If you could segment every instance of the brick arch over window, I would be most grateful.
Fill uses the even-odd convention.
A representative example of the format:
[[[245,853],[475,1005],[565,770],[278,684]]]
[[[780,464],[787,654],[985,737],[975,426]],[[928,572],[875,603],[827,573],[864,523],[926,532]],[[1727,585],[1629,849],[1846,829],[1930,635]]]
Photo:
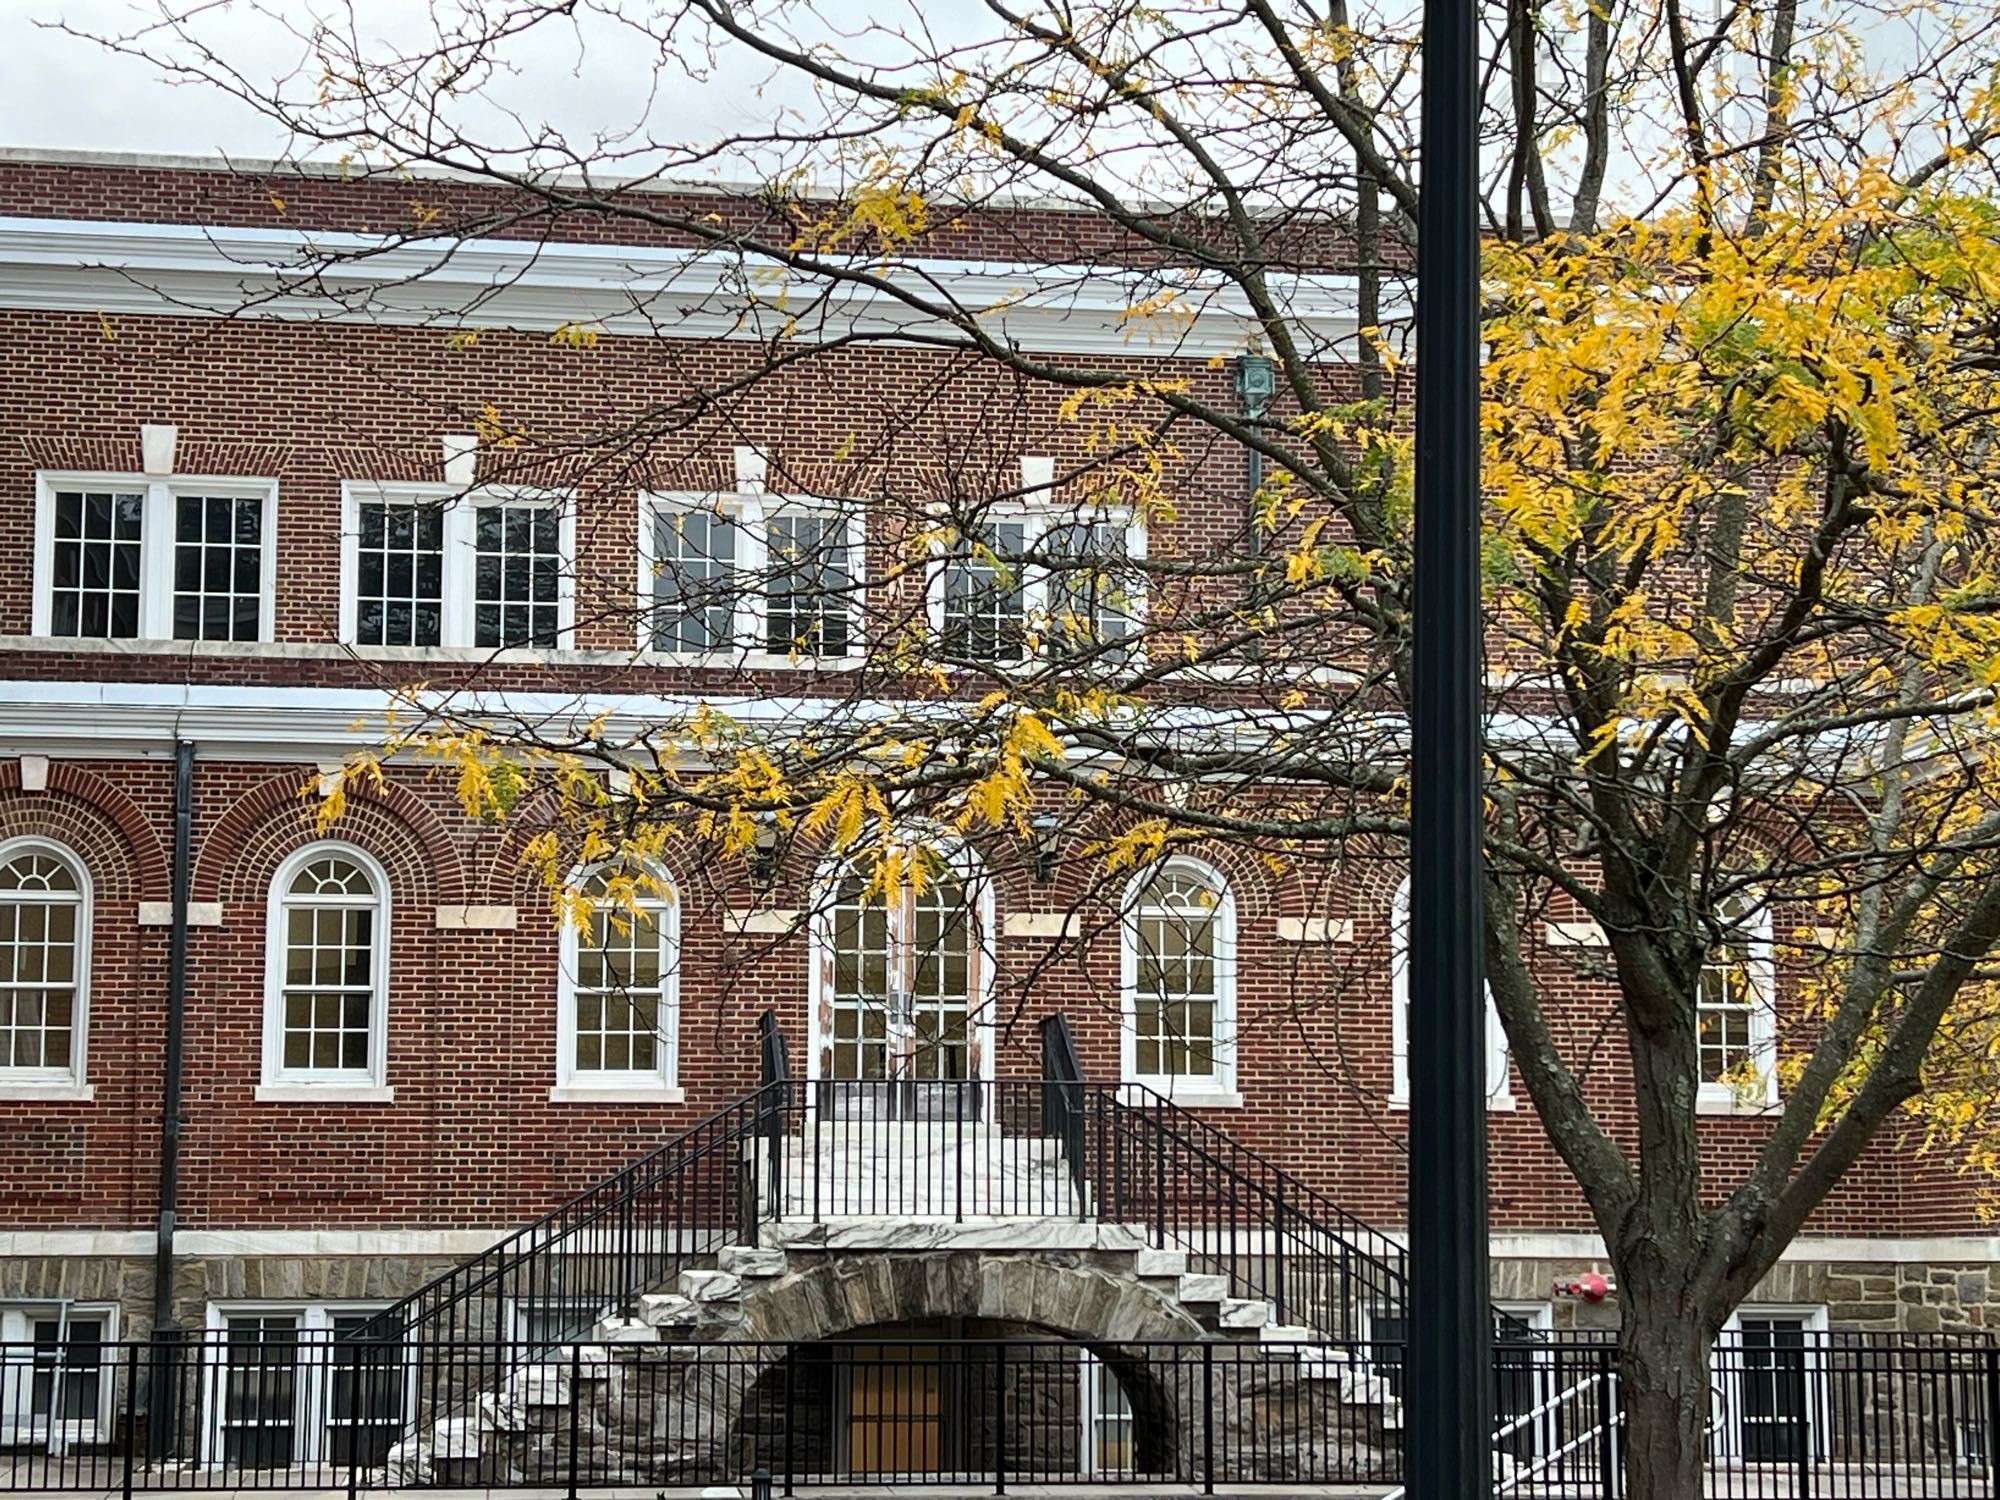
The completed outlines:
[[[18,761],[0,761],[0,838],[35,836],[66,844],[87,865],[98,907],[166,898],[170,883],[168,861],[155,829],[126,793],[100,776],[71,763],[52,763],[45,792],[20,792]]]
[[[406,904],[461,904],[467,901],[464,864],[440,818],[420,797],[392,780],[383,787],[353,786],[344,815],[323,834],[317,826],[317,803],[299,794],[304,776],[275,777],[242,795],[224,814],[200,845],[192,881],[192,899],[263,903],[277,863],[299,847],[324,837],[352,843],[379,858],[396,894]]]

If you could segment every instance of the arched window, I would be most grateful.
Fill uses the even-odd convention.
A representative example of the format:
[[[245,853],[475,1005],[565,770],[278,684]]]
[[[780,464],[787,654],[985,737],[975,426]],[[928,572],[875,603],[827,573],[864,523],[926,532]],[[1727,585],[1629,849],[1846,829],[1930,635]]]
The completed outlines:
[[[0,1025],[0,1084],[38,1088],[79,1088],[83,1083],[90,917],[88,880],[80,859],[62,846],[33,838],[0,843]]]
[[[671,881],[656,871],[641,881],[602,865],[578,881],[578,892],[591,905],[588,917],[563,927],[558,1049],[558,1096],[565,1090],[637,1090],[660,1094],[677,1086],[679,937],[678,906]]]
[[[1233,1095],[1235,1086],[1235,930],[1233,897],[1219,872],[1198,861],[1178,855],[1140,874],[1126,890],[1122,948],[1124,1077],[1178,1097]]]
[[[1705,1109],[1727,1111],[1763,1109],[1777,1102],[1775,983],[1771,956],[1772,918],[1768,905],[1745,893],[1726,896],[1716,908],[1720,935],[1701,971],[1697,1001],[1697,1040],[1700,1086],[1698,1104]]]
[[[271,889],[263,1082],[279,1086],[380,1087],[384,1082],[389,910],[387,878],[373,858],[348,844],[320,843],[295,852],[280,865]]]
[[[1404,1106],[1409,1102],[1410,1008],[1409,953],[1410,884],[1406,879],[1398,888],[1392,900],[1390,919],[1392,1014],[1392,1081],[1390,1103]],[[1487,1048],[1486,1094],[1488,1109],[1514,1109],[1508,1061],[1508,1043],[1488,986],[1485,1025]]]

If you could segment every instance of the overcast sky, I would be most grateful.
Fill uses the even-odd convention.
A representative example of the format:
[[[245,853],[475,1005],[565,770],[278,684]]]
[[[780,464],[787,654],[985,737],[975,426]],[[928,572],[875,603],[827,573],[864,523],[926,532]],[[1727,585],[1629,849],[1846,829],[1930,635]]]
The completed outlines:
[[[128,33],[158,6],[129,0],[0,0],[0,146],[189,154],[275,155],[284,143],[271,125],[218,90],[200,85],[173,86],[148,67],[47,26],[58,19],[89,33]],[[649,103],[650,59],[618,44],[591,48],[588,79],[577,65],[591,35],[574,36],[575,50],[550,44],[569,40],[557,26],[540,30],[533,69],[503,85],[522,112],[575,132],[629,124],[642,113],[661,139],[703,138],[758,118],[773,102],[756,92],[766,80],[762,68],[737,57],[707,84],[683,79]],[[205,30],[245,72],[268,79],[292,73],[302,49],[243,5],[208,21]],[[358,10],[387,27],[413,0],[361,0]],[[314,9],[295,0],[264,0],[268,8],[297,17]]]

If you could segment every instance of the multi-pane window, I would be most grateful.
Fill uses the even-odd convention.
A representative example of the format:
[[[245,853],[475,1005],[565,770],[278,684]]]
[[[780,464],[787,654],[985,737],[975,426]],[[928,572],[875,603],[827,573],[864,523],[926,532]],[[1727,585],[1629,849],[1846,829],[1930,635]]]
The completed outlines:
[[[1134,631],[1138,584],[1129,559],[1130,528],[1121,522],[1083,519],[1056,523],[1044,535],[1043,550],[1047,560],[1047,633],[1052,653],[1075,655],[1099,649],[1109,653]]]
[[[85,639],[258,641],[270,636],[272,485],[262,482],[177,480],[117,477],[68,479],[44,475],[39,485],[33,630],[38,634]]]
[[[380,486],[349,485],[343,534],[342,639],[360,646],[499,649],[563,647],[571,629],[573,519],[567,505],[550,492],[504,489],[461,491],[433,485]]]
[[[38,1448],[52,1453],[64,1451],[71,1443],[101,1438],[114,1377],[112,1351],[109,1347],[115,1316],[109,1307],[69,1304],[0,1304],[0,1345],[6,1346],[6,1356],[0,1359],[0,1446]]]
[[[658,651],[692,653],[725,649],[733,644],[738,581],[735,572],[738,526],[734,518],[716,511],[655,509],[652,518],[654,548],[651,565],[653,615],[651,648]]]
[[[475,508],[475,600],[474,645],[482,647],[556,646],[560,629],[560,587],[562,567],[558,511],[541,504],[485,504]]]
[[[444,510],[436,503],[367,500],[358,503],[357,572],[355,642],[362,645],[437,646],[443,641]]]
[[[206,1383],[213,1458],[233,1468],[279,1468],[316,1461],[338,1466],[379,1466],[402,1432],[405,1410],[405,1370],[399,1347],[371,1334],[372,1312],[313,1306],[222,1313],[214,1369]]]
[[[52,846],[19,842],[0,851],[0,977],[0,1079],[10,1083],[73,1084],[79,1080],[84,998],[84,964],[87,935],[85,890],[79,864]]]
[[[174,635],[176,639],[255,641],[261,636],[264,502],[260,498],[179,494],[175,498],[176,514],[174,560]]]
[[[725,496],[649,495],[642,499],[640,566],[641,647],[686,655],[736,650],[792,658],[846,657],[858,649],[862,570],[858,511],[828,502],[800,503],[758,493]]]
[[[1105,1478],[1135,1476],[1137,1469],[1134,1413],[1129,1399],[1112,1369],[1087,1349],[1080,1353],[1081,1404],[1084,1421],[1085,1468],[1086,1476]]]
[[[1759,1105],[1775,1101],[1774,1029],[1769,990],[1769,912],[1745,896],[1731,896],[1718,909],[1719,936],[1700,971],[1696,1013],[1697,1051],[1702,1094],[1718,1101]]]
[[[946,546],[934,592],[934,618],[944,659],[952,663],[1018,664],[1034,654],[1072,658],[1095,652],[1117,661],[1134,630],[1141,589],[1134,560],[1143,551],[1139,533],[1122,517],[1095,511],[1078,513],[1033,509],[984,518],[961,529]]]
[[[994,521],[960,538],[956,557],[946,565],[943,580],[943,635],[947,658],[997,662],[1019,662],[1025,653],[1028,626],[1023,554],[1028,537],[1025,521]]]
[[[62,489],[53,494],[54,536],[50,590],[52,611],[50,633],[61,636],[122,639],[137,638],[141,632],[142,547],[145,491]]]
[[[853,582],[848,553],[848,525],[843,517],[805,512],[777,514],[766,522],[767,567],[764,582],[764,649],[775,655],[839,656],[849,652]]]
[[[267,1083],[376,1083],[382,1074],[381,1039],[384,992],[384,895],[378,874],[354,850],[320,844],[285,862],[273,898],[274,979],[266,1042]]]
[[[1173,859],[1146,877],[1129,901],[1125,923],[1125,957],[1129,1075],[1145,1081],[1161,1080],[1177,1088],[1225,1091],[1231,1086],[1234,947],[1232,909],[1226,886],[1214,872],[1190,860]]]
[[[678,925],[676,904],[650,890],[620,892],[611,876],[599,871],[583,887],[592,907],[585,926],[570,933],[575,950],[567,969],[563,1074],[572,1085],[673,1085],[676,1070]]]

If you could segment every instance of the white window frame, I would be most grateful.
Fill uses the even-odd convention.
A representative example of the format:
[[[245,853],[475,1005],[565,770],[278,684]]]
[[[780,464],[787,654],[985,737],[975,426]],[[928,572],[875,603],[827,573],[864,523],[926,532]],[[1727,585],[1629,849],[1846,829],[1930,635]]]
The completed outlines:
[[[978,518],[983,523],[1022,523],[1024,552],[1038,553],[1048,532],[1070,525],[1106,525],[1123,528],[1127,563],[1141,566],[1146,559],[1146,531],[1131,507],[1119,505],[1066,505],[1049,502],[1005,501],[986,506]],[[1040,627],[1044,634],[1040,652],[1025,652],[1019,660],[984,663],[987,668],[998,671],[1037,670],[1049,664],[1050,584],[1055,572],[1044,567],[1024,565],[1020,586],[1023,624]],[[933,641],[942,642],[946,627],[946,585],[950,568],[967,559],[951,555],[963,545],[964,538],[953,544],[940,537],[932,542],[926,587],[926,614]],[[1139,651],[1147,594],[1140,574],[1127,610],[1131,629],[1124,648],[1135,656]]]
[[[1238,961],[1236,905],[1232,887],[1219,869],[1204,861],[1182,853],[1143,867],[1128,882],[1121,901],[1120,940],[1121,998],[1121,1078],[1178,1102],[1201,1107],[1236,1107],[1243,1102],[1237,1090],[1237,973]],[[1138,935],[1137,920],[1143,895],[1151,883],[1175,871],[1202,881],[1215,895],[1215,1012],[1211,1052],[1215,1069],[1207,1081],[1179,1075],[1141,1073],[1137,1065]]]
[[[274,640],[278,489],[277,480],[235,476],[153,476],[114,472],[40,471],[36,475],[33,594],[30,629],[35,636],[66,640],[124,639],[174,642],[174,559],[176,548],[176,502],[181,496],[261,500],[258,643]],[[142,493],[138,631],[134,637],[53,636],[53,624],[56,494],[61,491],[94,489]],[[188,640],[185,644],[218,646],[251,643]]]
[[[574,639],[576,551],[576,506],[571,492],[518,486],[483,486],[468,488],[439,484],[346,481],[342,486],[339,640],[363,652],[415,657],[445,649],[528,654],[572,648]],[[442,507],[442,552],[440,638],[436,645],[380,645],[358,643],[359,511],[365,503]],[[530,506],[558,511],[557,638],[555,647],[529,645],[502,647],[476,645],[477,511],[495,505]]]
[[[556,1085],[550,1091],[551,1102],[588,1102],[681,1103],[685,1098],[678,1079],[681,947],[680,903],[677,883],[663,871],[656,873],[671,895],[642,895],[638,904],[654,914],[661,952],[660,1018],[656,1041],[657,1066],[650,1070],[579,1070],[576,1066],[578,980],[583,933],[576,922],[566,920],[561,924]],[[568,882],[571,890],[580,889],[602,866],[576,871]]]
[[[0,1099],[92,1099],[95,1090],[86,1080],[90,986],[90,962],[94,936],[94,895],[88,865],[75,850],[55,840],[37,836],[21,836],[0,841],[0,866],[22,853],[36,853],[62,862],[76,878],[78,889],[74,989],[69,1063],[63,1067],[20,1068],[0,1065]]]
[[[838,501],[748,490],[734,492],[645,491],[638,496],[637,649],[650,659],[698,664],[747,660],[762,664],[849,666],[867,653],[866,612],[863,607],[867,579],[863,504],[860,500]],[[789,514],[843,519],[850,585],[845,601],[849,617],[848,647],[844,653],[791,654],[770,652],[766,645],[766,582],[770,569],[768,523]],[[731,609],[728,645],[697,652],[663,651],[654,646],[655,574],[662,565],[653,528],[658,516],[705,512],[733,520],[738,551],[731,567],[740,583]]]
[[[104,1323],[103,1345],[116,1345],[120,1310],[115,1303],[75,1302],[53,1299],[15,1298],[0,1302],[0,1345],[11,1345],[0,1358],[0,1399],[20,1399],[21,1410],[0,1407],[0,1445],[41,1444],[46,1453],[57,1457],[76,1444],[101,1442],[111,1434],[117,1383],[124,1368],[114,1347],[100,1350],[98,1410],[88,1418],[57,1418],[67,1339],[58,1339],[58,1356],[52,1367],[52,1406],[49,1418],[37,1422],[30,1405],[36,1362],[31,1350],[23,1357],[19,1346],[33,1343],[33,1323],[53,1319],[65,1325],[83,1317]]]
[[[1763,1113],[1779,1104],[1774,920],[1771,906],[1754,892],[1743,895],[1752,905],[1746,942],[1747,966],[1752,998],[1748,1011],[1748,1053],[1759,1074],[1756,1086],[1701,1081],[1697,1094],[1697,1113],[1725,1115]],[[1699,982],[1696,999],[1698,1028],[1700,1011]]]
[[[1080,1415],[1082,1428],[1080,1471],[1087,1478],[1128,1476],[1136,1473],[1138,1424],[1128,1394],[1117,1380],[1115,1372],[1088,1348],[1079,1348]],[[1132,1456],[1132,1468],[1104,1470],[1099,1463],[1099,1423],[1104,1420],[1120,1421],[1126,1429],[1126,1441]],[[1107,1392],[1115,1392],[1124,1412],[1106,1409]]]
[[[208,1303],[205,1318],[208,1334],[199,1376],[203,1467],[223,1467],[228,1380],[227,1323],[231,1317],[265,1317],[291,1315],[298,1318],[299,1349],[315,1350],[317,1357],[295,1364],[292,1466],[320,1463],[325,1457],[323,1442],[334,1421],[330,1411],[332,1363],[328,1349],[333,1340],[335,1319],[346,1316],[366,1316],[384,1311],[392,1304],[382,1301],[259,1301]],[[414,1415],[417,1396],[415,1350],[406,1346],[403,1351],[403,1423],[406,1428]]]
[[[391,1102],[394,1092],[386,1083],[387,1024],[392,893],[385,869],[375,857],[354,844],[337,840],[316,840],[295,851],[280,863],[270,883],[267,899],[266,972],[261,1083],[254,1096],[261,1102]],[[292,1069],[283,1064],[286,947],[285,917],[291,881],[307,863],[334,854],[358,863],[374,884],[376,893],[369,1040],[368,1069]]]
[[[1390,947],[1392,1076],[1388,1103],[1392,1108],[1405,1109],[1409,1104],[1410,1007],[1409,942],[1411,882],[1406,878],[1395,890],[1389,911]],[[1489,985],[1486,989],[1485,1026],[1487,1069],[1486,1107],[1491,1112],[1509,1112],[1518,1107],[1511,1085],[1510,1050]]]
[[[1718,1348],[1729,1349],[1730,1359],[1712,1379],[1711,1421],[1717,1457],[1743,1462],[1745,1415],[1741,1403],[1745,1359],[1741,1324],[1743,1318],[1797,1319],[1803,1324],[1809,1349],[1817,1336],[1823,1357],[1807,1364],[1805,1383],[1808,1409],[1805,1415],[1812,1459],[1825,1460],[1831,1414],[1830,1361],[1824,1354],[1829,1324],[1827,1308],[1822,1304],[1769,1304],[1743,1303],[1725,1319],[1718,1337]]]

